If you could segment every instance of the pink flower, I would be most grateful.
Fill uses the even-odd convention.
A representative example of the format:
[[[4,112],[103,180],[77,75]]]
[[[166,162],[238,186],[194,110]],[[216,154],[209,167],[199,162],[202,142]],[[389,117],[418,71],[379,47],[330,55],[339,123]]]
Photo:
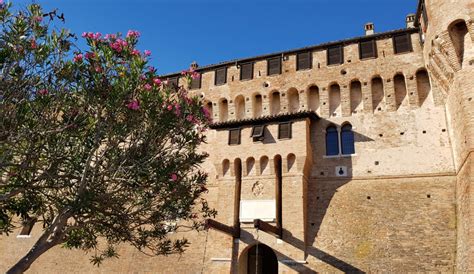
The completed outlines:
[[[161,80],[158,78],[154,78],[153,81],[154,84],[159,85],[161,84]]]
[[[174,110],[176,116],[180,116],[181,114],[181,109],[180,105],[176,103],[174,106],[175,110],[175,112]]]
[[[207,119],[210,119],[210,112],[207,107],[202,107],[201,109],[204,115]]]
[[[191,75],[192,79],[199,79],[200,78],[200,74],[196,72],[193,72]]]
[[[168,105],[167,108],[167,110],[171,111],[173,108],[173,106],[172,105]]]
[[[151,51],[149,50],[145,50],[144,53],[145,56],[150,56],[151,55]]]
[[[181,73],[181,75],[186,75],[187,73],[186,69],[185,71],[184,69]]]
[[[156,69],[152,66],[151,65],[148,69],[148,71],[153,73],[153,71],[154,73]]]
[[[96,33],[92,35],[92,39],[96,39],[95,40],[99,39],[102,35],[101,33],[97,32]]]
[[[187,121],[192,122],[193,122],[194,118],[194,116],[192,115],[188,115],[186,118]]]
[[[172,173],[170,176],[170,179],[173,181],[177,181],[178,179],[178,177],[176,173]]]
[[[130,38],[138,38],[140,36],[140,32],[139,32],[135,30],[130,30],[127,32],[127,36],[125,37]]]
[[[106,34],[105,37],[105,39],[110,39],[114,40],[118,37],[114,34]]]
[[[40,23],[38,22],[42,22],[43,18],[40,16],[35,16],[33,19],[37,22]]]
[[[30,45],[32,49],[36,49],[37,48],[37,44],[35,39],[33,38],[30,43]]]
[[[101,73],[102,72],[102,68],[100,66],[96,66],[95,69],[95,70],[97,73]]]
[[[37,94],[42,95],[43,95],[43,96],[48,94],[49,93],[47,89],[40,89],[42,90],[38,90],[37,93]]]
[[[140,79],[142,80],[146,80],[146,76],[142,74],[141,76],[140,74]]]
[[[90,59],[94,59],[95,57],[95,53],[89,52],[88,51],[85,55],[86,58],[90,60]]]
[[[151,85],[147,83],[147,84],[144,85],[144,89],[148,91],[152,89],[152,86]]]
[[[77,63],[79,63],[83,61],[83,56],[82,54],[78,54],[74,56],[73,61]]]
[[[87,32],[83,32],[82,35],[83,38],[86,38],[88,33]]]
[[[132,110],[138,110],[140,108],[139,101],[136,99],[134,99],[127,104],[127,108],[131,109]]]
[[[136,49],[134,49],[131,53],[132,55],[139,56],[140,55],[140,51]]]

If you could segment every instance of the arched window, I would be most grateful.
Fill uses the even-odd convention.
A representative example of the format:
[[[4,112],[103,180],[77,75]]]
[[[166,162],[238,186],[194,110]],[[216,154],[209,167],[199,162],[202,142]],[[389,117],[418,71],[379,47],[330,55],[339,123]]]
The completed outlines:
[[[240,120],[245,118],[245,100],[243,96],[241,95],[237,96],[234,101],[235,105],[236,119]]]
[[[271,93],[271,114],[274,115],[278,114],[280,111],[280,93],[277,91],[275,91]]]
[[[255,118],[261,116],[262,114],[262,96],[259,94],[255,94],[252,98],[253,117]]]
[[[337,130],[335,126],[329,126],[326,130],[326,155],[330,156],[331,155],[338,155],[339,153],[338,134]]]
[[[226,121],[227,121],[228,117],[228,103],[227,99],[221,99],[219,105],[219,118],[221,122]]]
[[[347,124],[342,127],[341,132],[341,142],[342,154],[345,155],[353,154],[355,153],[354,140],[354,134],[352,130],[352,126],[349,124]]]

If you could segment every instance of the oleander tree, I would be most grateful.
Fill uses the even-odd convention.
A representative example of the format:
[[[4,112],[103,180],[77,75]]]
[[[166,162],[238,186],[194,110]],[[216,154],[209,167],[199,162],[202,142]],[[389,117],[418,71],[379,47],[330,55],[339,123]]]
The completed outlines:
[[[43,231],[32,248],[8,272],[21,273],[27,270],[36,259],[53,247],[59,246],[84,250],[92,254],[91,263],[98,265],[105,259],[118,256],[116,246],[123,243],[131,245],[143,252],[156,255],[182,252],[189,243],[185,238],[170,238],[168,233],[183,229],[203,229],[203,218],[214,216],[216,212],[208,206],[203,196],[207,176],[199,168],[207,155],[199,151],[209,119],[209,114],[196,97],[190,96],[184,88],[171,86],[157,76],[156,70],[149,64],[151,52],[136,49],[140,34],[136,31],[130,31],[124,36],[117,34],[83,33],[82,37],[87,41],[87,50],[81,51],[74,46],[75,37],[66,30],[57,28],[56,22],[64,17],[55,11],[45,13],[38,4],[32,4],[23,10],[14,11],[11,4],[0,2],[0,233],[7,234],[26,223],[42,223]],[[182,72],[187,81],[200,76],[191,70]]]

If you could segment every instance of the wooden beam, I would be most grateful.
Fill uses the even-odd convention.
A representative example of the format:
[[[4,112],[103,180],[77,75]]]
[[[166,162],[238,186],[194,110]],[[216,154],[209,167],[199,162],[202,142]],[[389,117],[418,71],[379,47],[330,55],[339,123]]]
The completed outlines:
[[[258,229],[273,235],[280,239],[282,239],[282,231],[281,227],[277,227],[270,224],[266,222],[259,219],[254,219],[254,227]]]
[[[212,228],[219,231],[231,236],[235,238],[239,238],[240,236],[240,229],[223,224],[215,220],[211,219],[207,219],[206,222],[206,224],[208,228]]]

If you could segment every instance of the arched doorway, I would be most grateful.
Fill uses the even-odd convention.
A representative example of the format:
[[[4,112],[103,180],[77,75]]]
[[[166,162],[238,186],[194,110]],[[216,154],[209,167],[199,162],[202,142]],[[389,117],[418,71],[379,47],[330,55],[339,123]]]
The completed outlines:
[[[248,251],[247,260],[247,274],[269,274],[278,273],[278,263],[277,258],[275,254],[271,248],[263,244],[253,245]]]

